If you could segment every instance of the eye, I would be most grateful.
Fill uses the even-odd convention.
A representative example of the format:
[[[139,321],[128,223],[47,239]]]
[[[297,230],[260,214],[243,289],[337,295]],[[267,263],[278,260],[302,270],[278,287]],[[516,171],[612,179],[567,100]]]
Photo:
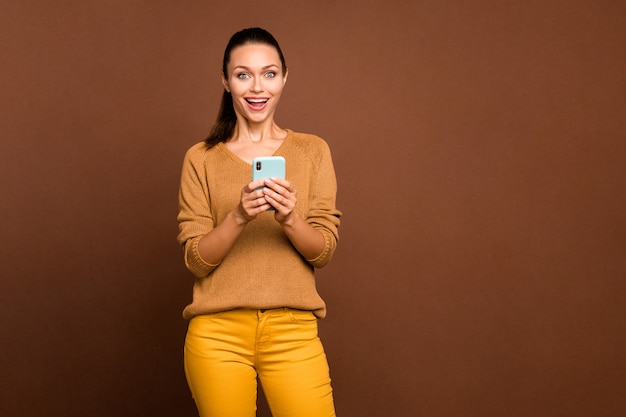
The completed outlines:
[[[245,79],[250,78],[250,75],[246,73],[239,73],[238,75],[237,73],[237,78],[241,79]]]
[[[267,78],[275,78],[276,76],[276,72],[272,71],[270,71],[265,74],[266,79]]]

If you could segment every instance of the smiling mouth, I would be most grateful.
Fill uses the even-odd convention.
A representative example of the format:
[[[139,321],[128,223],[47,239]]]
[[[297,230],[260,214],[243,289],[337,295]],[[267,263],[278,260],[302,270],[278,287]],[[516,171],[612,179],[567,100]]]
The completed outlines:
[[[245,98],[246,102],[251,106],[257,108],[263,107],[270,100],[267,98]]]

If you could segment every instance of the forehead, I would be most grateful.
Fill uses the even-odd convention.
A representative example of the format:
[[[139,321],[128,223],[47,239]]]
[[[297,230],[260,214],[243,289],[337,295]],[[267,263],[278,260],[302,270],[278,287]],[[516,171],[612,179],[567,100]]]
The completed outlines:
[[[274,64],[280,67],[281,63],[277,50],[272,46],[265,44],[246,44],[232,49],[228,65],[231,69],[237,66],[256,67],[263,67]]]

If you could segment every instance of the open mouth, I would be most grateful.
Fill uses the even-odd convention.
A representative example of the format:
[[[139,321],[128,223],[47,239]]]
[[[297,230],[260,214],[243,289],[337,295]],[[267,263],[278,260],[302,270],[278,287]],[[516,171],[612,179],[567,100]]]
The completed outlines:
[[[262,108],[266,105],[269,100],[268,98],[246,98],[245,100],[251,107],[256,108]]]

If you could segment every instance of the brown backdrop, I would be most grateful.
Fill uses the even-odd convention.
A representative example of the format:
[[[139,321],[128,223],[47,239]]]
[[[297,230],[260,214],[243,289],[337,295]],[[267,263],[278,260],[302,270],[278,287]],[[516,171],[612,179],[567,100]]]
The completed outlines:
[[[190,298],[192,281],[175,240],[178,178],[184,150],[205,136],[218,108],[220,55],[230,34],[246,26],[263,25],[281,40],[291,73],[277,121],[283,126],[324,136],[333,150],[340,186],[339,205],[344,214],[340,247],[332,264],[319,272],[319,288],[329,305],[329,317],[320,324],[332,369],[339,416],[614,416],[626,414],[626,217],[625,213],[626,11],[622,2],[569,0],[511,2],[489,1],[318,1],[314,2],[242,1],[16,1],[0,5],[1,212],[0,409],[1,416],[195,416],[182,371],[182,346],[186,324],[179,314]],[[262,401],[259,416],[269,416]]]

